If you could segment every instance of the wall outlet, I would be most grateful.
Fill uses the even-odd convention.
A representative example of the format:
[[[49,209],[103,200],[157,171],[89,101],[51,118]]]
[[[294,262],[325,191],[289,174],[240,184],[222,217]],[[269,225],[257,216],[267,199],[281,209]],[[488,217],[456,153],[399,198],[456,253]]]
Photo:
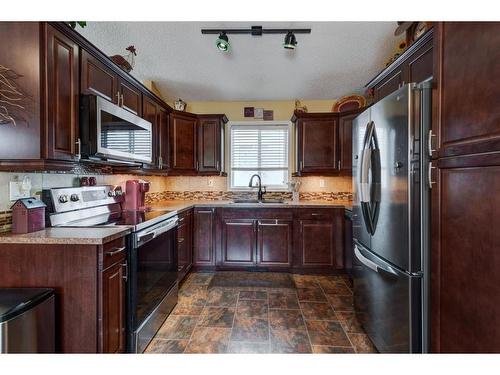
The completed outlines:
[[[214,180],[212,179],[208,179],[208,186],[213,187],[214,185]]]
[[[26,189],[23,188],[23,182],[21,181],[10,181],[9,186],[9,193],[10,201],[15,201],[22,198],[29,198],[30,196],[30,190]]]
[[[325,181],[324,179],[320,179],[319,182],[319,186],[320,188],[324,188],[325,186]]]

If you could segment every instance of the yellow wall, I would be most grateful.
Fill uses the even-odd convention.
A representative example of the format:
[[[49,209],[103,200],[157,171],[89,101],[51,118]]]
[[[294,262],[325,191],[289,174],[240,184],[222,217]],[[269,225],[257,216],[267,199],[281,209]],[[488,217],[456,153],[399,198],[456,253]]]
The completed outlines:
[[[207,114],[224,113],[230,121],[238,121],[251,120],[254,118],[245,118],[243,113],[244,107],[250,107],[261,108],[274,111],[274,120],[289,120],[292,116],[295,106],[295,100],[289,100],[287,101],[214,101],[192,102],[188,102],[187,111],[199,114]],[[309,112],[331,112],[332,107],[336,100],[301,100],[301,106],[307,106]]]

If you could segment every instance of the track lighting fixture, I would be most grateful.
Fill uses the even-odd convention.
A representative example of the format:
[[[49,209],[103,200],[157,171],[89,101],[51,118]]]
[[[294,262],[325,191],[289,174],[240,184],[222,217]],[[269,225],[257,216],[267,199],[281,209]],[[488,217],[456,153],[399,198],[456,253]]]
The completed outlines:
[[[297,44],[296,38],[293,32],[289,31],[286,35],[284,40],[283,47],[286,49],[295,49],[295,47]]]
[[[261,36],[264,34],[285,34],[283,46],[286,49],[296,49],[297,42],[295,34],[307,34],[311,33],[311,29],[265,29],[260,26],[252,26],[251,28],[245,29],[202,29],[201,34],[220,34],[216,41],[216,45],[218,49],[225,52],[229,50],[230,46],[229,39],[227,34],[248,34],[254,36]]]
[[[219,50],[225,52],[227,52],[228,51],[230,46],[229,39],[227,36],[225,31],[222,31],[216,41],[216,45]]]

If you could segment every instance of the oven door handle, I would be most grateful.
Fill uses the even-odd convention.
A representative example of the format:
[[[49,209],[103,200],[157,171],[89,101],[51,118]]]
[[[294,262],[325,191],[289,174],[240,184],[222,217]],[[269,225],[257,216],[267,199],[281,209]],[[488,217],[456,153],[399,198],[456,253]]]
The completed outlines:
[[[178,222],[178,219],[174,219],[162,226],[154,229],[145,233],[139,233],[137,236],[137,241],[143,243],[147,242],[166,232],[170,230],[176,226]]]

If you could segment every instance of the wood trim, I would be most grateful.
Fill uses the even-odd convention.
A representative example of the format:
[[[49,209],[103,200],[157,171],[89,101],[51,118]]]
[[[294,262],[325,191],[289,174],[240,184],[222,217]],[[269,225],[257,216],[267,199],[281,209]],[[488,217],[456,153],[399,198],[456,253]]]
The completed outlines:
[[[370,81],[363,86],[365,87],[373,87],[383,80],[405,61],[405,60],[421,47],[433,37],[433,26],[428,31],[407,48],[398,58],[385,68]]]

